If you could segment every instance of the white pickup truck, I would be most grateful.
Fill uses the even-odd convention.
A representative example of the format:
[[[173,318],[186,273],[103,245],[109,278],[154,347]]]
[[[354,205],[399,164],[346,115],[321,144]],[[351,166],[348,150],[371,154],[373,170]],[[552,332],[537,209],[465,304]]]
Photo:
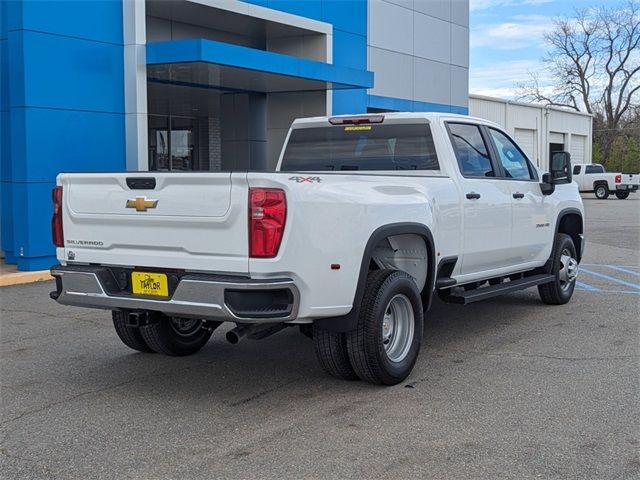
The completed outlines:
[[[593,192],[598,199],[607,199],[610,194],[615,194],[618,199],[624,199],[628,198],[629,194],[638,190],[640,175],[636,174],[610,173],[606,172],[604,166],[600,164],[573,164],[573,179],[577,182],[580,192],[589,193]]]
[[[135,350],[185,356],[199,350],[223,321],[236,324],[225,335],[234,344],[244,337],[258,339],[295,325],[313,340],[320,365],[333,376],[393,386],[408,376],[416,361],[423,337],[423,319],[435,293],[445,302],[465,304],[537,285],[543,303],[558,305],[570,301],[584,245],[584,208],[576,184],[572,183],[569,156],[555,155],[551,172],[539,172],[499,125],[467,116],[427,113],[394,113],[300,119],[290,129],[275,172],[60,174],[54,192],[53,236],[60,264],[51,269],[57,285],[51,296],[61,304],[112,310],[116,332],[124,343]]]

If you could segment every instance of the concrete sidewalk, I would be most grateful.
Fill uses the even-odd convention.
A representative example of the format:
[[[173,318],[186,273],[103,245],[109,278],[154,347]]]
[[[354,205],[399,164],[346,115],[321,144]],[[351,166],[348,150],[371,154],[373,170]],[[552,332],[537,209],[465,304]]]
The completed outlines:
[[[0,261],[0,287],[14,285],[25,284],[42,281],[51,280],[52,278],[48,270],[26,272],[18,271],[14,265],[8,265],[3,262],[5,261]]]

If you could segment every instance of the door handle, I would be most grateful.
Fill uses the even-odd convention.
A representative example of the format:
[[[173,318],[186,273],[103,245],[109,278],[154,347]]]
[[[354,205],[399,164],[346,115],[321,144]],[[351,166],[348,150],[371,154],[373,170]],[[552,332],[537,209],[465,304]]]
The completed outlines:
[[[524,198],[525,195],[523,193],[517,192],[512,195],[514,199],[520,199]]]
[[[471,193],[467,193],[466,196],[467,199],[478,199],[482,196],[480,194],[473,192],[469,192]]]

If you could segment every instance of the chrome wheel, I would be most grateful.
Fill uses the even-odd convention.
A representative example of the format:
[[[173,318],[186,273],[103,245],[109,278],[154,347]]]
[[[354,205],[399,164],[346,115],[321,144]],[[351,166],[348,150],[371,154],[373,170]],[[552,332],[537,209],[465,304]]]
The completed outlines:
[[[415,322],[412,305],[408,297],[402,294],[397,294],[389,302],[385,310],[382,325],[382,338],[385,351],[389,360],[395,363],[401,362],[407,355],[411,347],[414,338]]]
[[[565,291],[570,288],[571,284],[576,280],[578,273],[578,263],[576,259],[572,257],[571,253],[568,249],[564,249],[561,254],[560,262],[561,266],[558,276],[560,284],[560,288]]]
[[[169,323],[174,332],[181,336],[188,336],[199,330],[201,326],[202,321],[200,319],[196,319],[177,317],[170,317]]]

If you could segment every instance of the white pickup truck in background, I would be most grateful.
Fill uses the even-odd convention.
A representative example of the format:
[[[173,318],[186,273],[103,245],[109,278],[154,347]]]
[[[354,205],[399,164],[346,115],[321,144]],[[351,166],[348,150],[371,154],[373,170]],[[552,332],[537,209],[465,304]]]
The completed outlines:
[[[135,350],[185,356],[200,350],[223,321],[236,324],[225,335],[234,344],[244,337],[259,339],[294,325],[313,340],[320,366],[336,377],[389,385],[399,383],[411,373],[422,344],[424,312],[429,310],[434,293],[446,302],[465,304],[536,286],[544,303],[558,305],[570,301],[584,246],[583,204],[572,177],[568,155],[555,155],[550,173],[540,172],[500,126],[481,119],[450,114],[418,113],[305,118],[293,122],[275,172],[59,174],[54,192],[53,236],[60,264],[51,269],[57,286],[50,296],[61,304],[112,310],[114,327],[122,342]]]
[[[640,174],[607,173],[603,165],[597,164],[573,164],[573,178],[578,184],[581,193],[589,193],[593,192],[598,199],[607,199],[610,194],[615,194],[618,199],[624,199],[628,198],[629,194],[638,190],[639,184]]]

